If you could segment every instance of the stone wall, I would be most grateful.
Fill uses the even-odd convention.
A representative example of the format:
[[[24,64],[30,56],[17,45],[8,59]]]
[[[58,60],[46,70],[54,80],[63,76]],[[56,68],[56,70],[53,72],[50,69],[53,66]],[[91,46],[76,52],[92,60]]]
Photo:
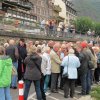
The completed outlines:
[[[48,40],[61,41],[72,41],[73,42],[78,40],[70,38],[62,37],[58,37],[54,36],[50,37],[51,36],[37,35],[32,34],[18,33],[14,33],[10,32],[0,31],[0,43],[4,43],[8,41],[8,40],[13,38],[14,39],[17,41],[21,38],[23,38],[27,41],[30,40],[34,41],[39,40],[39,41],[43,40],[47,40],[48,42]]]

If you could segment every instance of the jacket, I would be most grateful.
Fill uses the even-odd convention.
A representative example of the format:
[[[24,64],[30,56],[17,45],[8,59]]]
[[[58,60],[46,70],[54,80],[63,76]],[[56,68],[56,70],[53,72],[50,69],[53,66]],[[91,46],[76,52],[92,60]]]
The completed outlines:
[[[53,49],[50,53],[51,63],[51,72],[54,73],[60,73],[60,69],[61,61],[59,57],[55,51]]]
[[[19,58],[20,61],[25,59],[27,55],[26,45],[24,46],[22,46],[18,45],[17,48],[18,46]]]
[[[6,87],[10,86],[11,82],[12,66],[12,61],[10,57],[6,56],[0,56],[0,87]]]
[[[79,69],[78,70],[80,75],[87,73],[88,69],[89,69],[88,66],[88,64],[91,57],[92,59],[92,55],[90,50],[86,48],[85,47],[79,55],[79,57],[81,65]]]
[[[43,57],[45,57],[47,62],[46,65],[46,70],[45,68],[46,72],[45,75],[50,75],[51,73],[51,59],[49,54],[45,53],[43,53]]]
[[[17,62],[17,61],[19,57],[18,48],[16,46],[10,45],[11,46],[7,47],[6,51],[6,55],[10,56],[12,60],[12,62]]]
[[[26,71],[25,71],[25,74],[24,77],[25,79],[27,79],[27,80],[40,80],[41,79],[41,72],[40,71],[41,70],[41,61],[42,61],[42,58],[37,54],[35,53],[31,55],[29,55],[25,58],[24,62],[26,64]],[[38,69],[38,67],[40,68]],[[39,69],[40,69],[40,70]]]
[[[63,74],[68,73],[68,79],[77,79],[78,75],[77,74],[77,68],[80,67],[80,62],[78,57],[77,57],[73,54],[68,54],[68,56],[64,57],[61,65],[64,67]]]

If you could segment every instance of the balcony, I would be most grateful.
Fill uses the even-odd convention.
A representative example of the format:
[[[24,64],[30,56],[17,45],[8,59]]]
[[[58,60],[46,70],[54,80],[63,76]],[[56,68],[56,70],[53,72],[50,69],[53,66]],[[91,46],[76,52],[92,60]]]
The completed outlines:
[[[3,3],[13,6],[17,7],[21,9],[27,10],[31,10],[32,6],[33,6],[31,2],[27,1],[19,0],[3,0]]]
[[[59,5],[54,5],[53,9],[55,10],[53,11],[60,12],[61,12],[62,9],[61,8]]]

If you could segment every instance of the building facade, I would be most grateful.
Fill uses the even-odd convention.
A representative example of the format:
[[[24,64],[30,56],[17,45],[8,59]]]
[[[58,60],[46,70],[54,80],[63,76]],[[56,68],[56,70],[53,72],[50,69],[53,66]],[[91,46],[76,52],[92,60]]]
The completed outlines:
[[[31,8],[31,13],[35,15],[36,17],[37,15],[37,21],[40,22],[44,20],[47,20],[51,18],[53,14],[53,5],[52,0],[29,0],[32,2],[33,6],[32,10]]]
[[[66,21],[68,24],[69,25],[70,25],[72,21],[76,19],[77,15],[77,11],[73,8],[73,3],[71,1],[67,0],[62,0],[65,2],[66,8]]]
[[[62,10],[59,10],[59,13],[58,18],[60,22],[62,22],[66,23],[66,8],[65,3],[61,0],[52,0],[52,1],[54,4],[54,6],[58,6],[60,8],[57,8]]]
[[[22,30],[26,29],[30,30],[29,29],[33,28],[34,24],[34,20],[35,21],[37,20],[37,16],[34,15],[30,13],[31,9],[33,8],[33,4],[28,0],[2,0],[1,4],[0,2],[1,8],[0,6],[1,10],[0,11],[2,16],[1,16],[3,27],[5,27],[5,29],[9,30],[13,30],[11,29],[15,30],[20,27]]]
[[[74,20],[75,19],[77,15],[77,11],[73,8],[73,3],[71,1],[67,0],[53,0],[51,1],[55,4],[53,5],[60,5],[58,6],[62,9],[61,10],[59,13],[59,18],[60,16],[63,20],[62,21],[66,24],[70,24],[72,20]]]

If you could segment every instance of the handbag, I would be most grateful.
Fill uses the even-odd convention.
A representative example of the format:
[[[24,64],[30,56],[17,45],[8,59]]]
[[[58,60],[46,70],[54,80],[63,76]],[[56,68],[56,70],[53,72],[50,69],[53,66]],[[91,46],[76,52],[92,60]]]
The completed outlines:
[[[12,75],[17,75],[17,71],[14,65],[12,68]]]
[[[68,71],[69,59],[69,55],[68,57],[68,61],[67,68],[67,72],[62,75],[62,78],[68,78],[69,74],[68,76]]]

